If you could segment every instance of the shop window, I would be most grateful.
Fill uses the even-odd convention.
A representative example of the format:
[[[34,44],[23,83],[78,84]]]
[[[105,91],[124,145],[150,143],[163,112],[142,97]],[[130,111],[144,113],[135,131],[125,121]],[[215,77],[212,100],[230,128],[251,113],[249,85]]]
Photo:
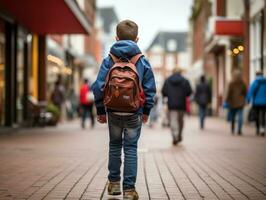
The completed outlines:
[[[4,24],[0,19],[0,126],[3,126],[5,122],[4,123],[5,109],[5,33]]]

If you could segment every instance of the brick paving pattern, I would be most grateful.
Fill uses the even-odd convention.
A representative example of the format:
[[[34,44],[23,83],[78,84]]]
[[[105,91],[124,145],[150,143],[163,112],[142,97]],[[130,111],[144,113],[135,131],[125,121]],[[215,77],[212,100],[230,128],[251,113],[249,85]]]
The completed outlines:
[[[229,132],[229,125],[218,119],[208,119],[206,131],[198,130],[198,120],[193,117],[187,117],[184,132],[184,141],[174,148],[171,143],[171,137],[168,129],[144,127],[139,145],[138,176],[136,187],[141,199],[184,199],[189,200],[206,199],[213,200],[218,199],[223,200],[232,199],[236,200],[248,199],[261,200],[266,199],[266,138],[256,137],[252,128],[248,127],[244,128],[244,136],[232,136]],[[56,128],[32,129],[25,129],[11,134],[0,134],[0,199],[7,200],[11,199],[48,200],[55,200],[64,199],[68,200],[83,199],[111,199],[106,192],[107,180],[108,136],[106,126],[100,124],[94,129],[81,130],[77,121],[76,122],[64,123]],[[115,199],[121,199],[120,195]]]

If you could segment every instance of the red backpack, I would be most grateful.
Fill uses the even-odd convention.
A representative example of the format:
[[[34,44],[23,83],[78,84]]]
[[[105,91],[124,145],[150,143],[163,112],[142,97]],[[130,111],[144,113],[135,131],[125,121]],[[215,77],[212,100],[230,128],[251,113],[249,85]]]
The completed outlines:
[[[104,96],[103,100],[105,107],[117,111],[128,112],[132,112],[137,111],[144,102],[144,94],[136,67],[136,63],[143,54],[138,54],[132,57],[130,60],[124,61],[116,57],[110,53],[110,56],[114,62],[114,64],[109,71],[108,76],[107,74],[104,90]]]

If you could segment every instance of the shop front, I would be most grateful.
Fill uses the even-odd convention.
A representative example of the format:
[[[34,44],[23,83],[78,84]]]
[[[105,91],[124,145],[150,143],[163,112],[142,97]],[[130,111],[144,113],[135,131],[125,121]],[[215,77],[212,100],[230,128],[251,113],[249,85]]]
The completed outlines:
[[[70,34],[74,33],[87,34],[91,31],[91,25],[84,14],[80,9],[76,1],[65,0],[67,1],[55,0],[38,1],[32,0],[20,1],[16,3],[8,0],[0,0],[0,90],[0,128],[4,126],[7,127],[22,126],[26,125],[31,113],[29,109],[28,102],[29,97],[36,100],[36,102],[47,101],[47,49],[46,44],[47,34]]]
[[[4,120],[5,112],[5,26],[4,21],[0,19],[0,126],[3,126],[5,122]]]

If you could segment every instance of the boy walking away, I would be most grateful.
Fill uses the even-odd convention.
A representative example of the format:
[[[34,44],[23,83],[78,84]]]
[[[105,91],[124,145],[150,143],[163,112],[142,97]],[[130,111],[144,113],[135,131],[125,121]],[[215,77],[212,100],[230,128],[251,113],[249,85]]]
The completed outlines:
[[[226,101],[229,105],[229,107],[231,115],[231,133],[234,134],[235,128],[235,120],[237,114],[238,116],[238,134],[240,135],[242,134],[243,114],[243,109],[245,105],[246,90],[246,86],[242,78],[242,76],[241,71],[237,70],[236,69],[233,73],[233,80],[229,83],[229,87],[227,96]]]
[[[251,85],[249,90],[248,92],[247,99],[248,103],[251,102],[256,114],[255,121],[256,119],[256,133],[258,136],[260,135],[264,136],[266,133],[266,78],[264,77],[262,72],[257,72],[256,75],[257,75],[256,78]],[[262,133],[260,133],[260,127],[264,127],[264,129]]]
[[[88,81],[88,79],[84,79],[84,82],[80,89],[80,98],[81,112],[81,125],[84,130],[85,126],[85,122],[88,114],[89,114],[91,121],[91,126],[93,129],[95,122],[94,123],[93,106],[93,100],[94,99],[90,98],[90,89]]]
[[[189,81],[182,76],[181,74],[182,70],[180,68],[176,68],[173,72],[173,74],[168,78],[165,81],[162,89],[162,93],[163,97],[167,97],[168,110],[170,111],[170,126],[172,134],[173,140],[173,145],[176,145],[177,143],[182,141],[182,134],[184,123],[184,116],[186,109],[186,98],[190,96],[192,94],[192,90]]]
[[[204,124],[206,113],[207,106],[211,101],[211,90],[208,84],[204,75],[203,74],[200,78],[200,82],[196,87],[195,96],[195,100],[198,105],[199,114],[200,122],[200,128],[203,129],[204,129]]]
[[[136,43],[138,40],[138,27],[135,22],[128,20],[124,20],[117,25],[116,30],[117,35],[116,38],[117,42],[111,47],[109,56],[104,59],[101,66],[96,80],[92,86],[97,110],[97,119],[99,123],[107,123],[106,112],[108,117],[109,137],[109,159],[108,168],[109,172],[108,179],[109,180],[108,191],[108,195],[120,195],[120,181],[121,153],[122,147],[124,152],[123,192],[123,199],[138,200],[138,195],[135,189],[135,185],[137,173],[137,150],[138,140],[140,136],[142,123],[146,123],[151,109],[154,104],[154,98],[156,91],[154,76],[149,62],[145,59]]]

